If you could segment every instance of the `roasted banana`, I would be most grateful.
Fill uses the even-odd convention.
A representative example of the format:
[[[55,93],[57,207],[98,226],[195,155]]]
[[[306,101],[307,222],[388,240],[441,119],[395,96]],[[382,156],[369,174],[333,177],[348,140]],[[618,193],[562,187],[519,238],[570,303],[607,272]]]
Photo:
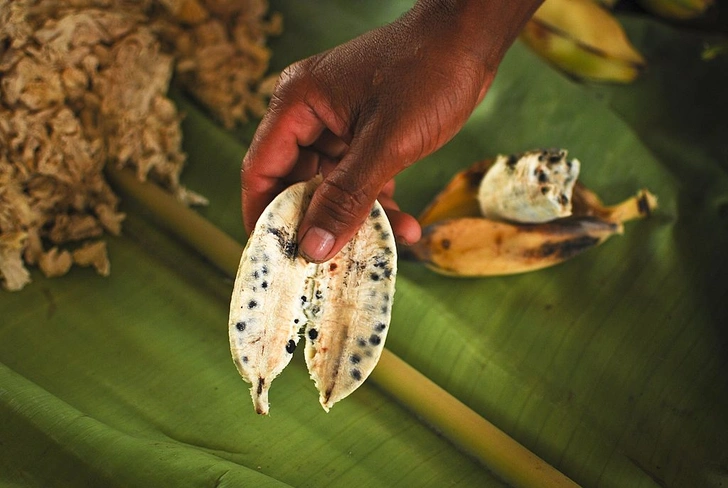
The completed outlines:
[[[513,274],[536,270],[559,263],[601,243],[613,234],[622,232],[622,226],[594,218],[566,219],[562,221],[537,224],[513,224],[474,217],[466,217],[436,223],[425,229],[422,238],[412,249],[414,255],[434,270],[446,275],[469,276],[487,276]]]
[[[515,171],[520,165],[533,168],[534,157],[547,162],[551,157],[555,163],[564,164],[566,151],[560,150],[530,151],[510,157],[500,156],[495,161],[484,161],[456,174],[419,217],[423,230],[423,238],[407,250],[409,254],[439,273],[457,276],[488,276],[520,273],[544,268],[567,260],[603,242],[611,236],[623,232],[623,222],[650,215],[657,206],[656,198],[646,190],[641,190],[637,195],[615,206],[605,206],[596,194],[580,183],[566,178],[553,182],[555,194],[564,194],[571,189],[571,215],[540,223],[523,223],[524,218],[535,213],[527,207],[531,202],[529,192],[517,190],[517,184],[489,186],[491,192],[486,201],[511,200],[510,209],[520,209],[520,214],[510,220],[484,217],[482,183],[490,171],[497,170],[500,161],[507,161],[513,167],[512,178],[525,187],[535,185],[532,176]],[[540,202],[545,208],[553,205],[548,199]]]
[[[598,81],[618,82],[625,83],[633,81],[644,70],[646,63],[643,57],[630,43],[622,27],[611,12],[591,0],[546,0],[525,26],[520,37],[532,50],[562,70],[576,77]]]
[[[265,210],[256,224],[242,255],[232,294],[229,321],[229,337],[233,359],[243,379],[252,385],[250,390],[255,410],[261,415],[269,412],[268,393],[271,383],[289,363],[301,337],[305,337],[305,360],[311,376],[320,393],[320,403],[327,412],[334,403],[347,396],[363,383],[378,362],[388,331],[393,300],[396,271],[396,247],[391,227],[381,206],[376,202],[364,224],[345,248],[329,261],[319,264],[309,263],[298,254],[297,231],[300,221],[320,178],[308,182],[298,183],[283,191]]]

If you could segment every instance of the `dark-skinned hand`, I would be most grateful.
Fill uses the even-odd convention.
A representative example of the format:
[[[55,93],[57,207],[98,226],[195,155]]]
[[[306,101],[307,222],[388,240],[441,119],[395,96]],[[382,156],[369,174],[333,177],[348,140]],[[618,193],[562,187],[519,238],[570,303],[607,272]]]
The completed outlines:
[[[242,164],[242,198],[244,222],[249,233],[264,209],[280,191],[295,182],[309,179],[320,172],[324,176],[299,227],[299,251],[308,261],[321,262],[330,258],[344,246],[363,222],[377,197],[386,210],[398,241],[407,244],[419,240],[421,231],[416,219],[400,210],[394,200],[394,175],[440,148],[458,132],[487,91],[505,52],[540,1],[487,0],[469,1],[422,0],[395,22],[371,31],[344,44],[291,65],[282,73],[266,114],[258,128]]]

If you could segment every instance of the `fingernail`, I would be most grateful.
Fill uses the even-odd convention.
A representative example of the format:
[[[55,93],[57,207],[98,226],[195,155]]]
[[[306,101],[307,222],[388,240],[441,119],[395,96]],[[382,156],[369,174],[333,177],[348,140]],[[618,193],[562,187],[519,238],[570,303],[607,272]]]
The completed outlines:
[[[299,251],[306,260],[320,262],[326,258],[333,247],[335,241],[335,237],[327,231],[317,227],[311,227],[305,234],[299,246]]]

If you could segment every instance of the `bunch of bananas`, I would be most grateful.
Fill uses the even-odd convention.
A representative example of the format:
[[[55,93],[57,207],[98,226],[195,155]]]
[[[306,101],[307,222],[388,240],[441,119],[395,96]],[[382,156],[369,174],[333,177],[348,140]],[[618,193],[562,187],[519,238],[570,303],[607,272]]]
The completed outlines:
[[[610,11],[591,0],[546,0],[522,30],[521,39],[535,52],[563,71],[578,77],[591,80],[627,83],[632,81],[644,70],[646,63],[643,57],[630,43],[621,25]]]
[[[665,18],[681,20],[692,19],[703,15],[708,8],[713,4],[713,0],[640,0],[640,4],[647,10],[657,15]]]
[[[615,0],[546,0],[523,29],[520,37],[533,51],[566,73],[579,78],[604,82],[629,83],[636,79],[645,68],[646,61],[630,42],[621,25],[609,9],[615,5]],[[687,19],[701,16],[714,0],[640,0],[640,4],[647,10],[661,17],[672,19]]]
[[[633,197],[613,206],[605,206],[596,194],[577,181],[579,160],[566,160],[566,150],[539,150],[480,162],[456,174],[418,218],[423,230],[423,238],[407,250],[410,255],[438,273],[456,276],[487,276],[513,274],[532,271],[560,263],[602,243],[613,235],[622,233],[624,221],[649,216],[657,206],[657,198],[647,190],[641,190]]]

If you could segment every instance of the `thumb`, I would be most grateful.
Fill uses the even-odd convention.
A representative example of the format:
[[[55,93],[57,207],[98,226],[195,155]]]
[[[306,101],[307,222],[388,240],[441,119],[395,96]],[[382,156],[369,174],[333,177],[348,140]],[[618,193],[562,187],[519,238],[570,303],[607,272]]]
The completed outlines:
[[[347,164],[352,158],[344,158],[324,179],[314,193],[299,228],[299,251],[304,258],[312,262],[322,262],[328,260],[341,250],[353,236],[366,219],[382,187],[388,179],[385,174],[378,178],[375,169],[365,164]]]

